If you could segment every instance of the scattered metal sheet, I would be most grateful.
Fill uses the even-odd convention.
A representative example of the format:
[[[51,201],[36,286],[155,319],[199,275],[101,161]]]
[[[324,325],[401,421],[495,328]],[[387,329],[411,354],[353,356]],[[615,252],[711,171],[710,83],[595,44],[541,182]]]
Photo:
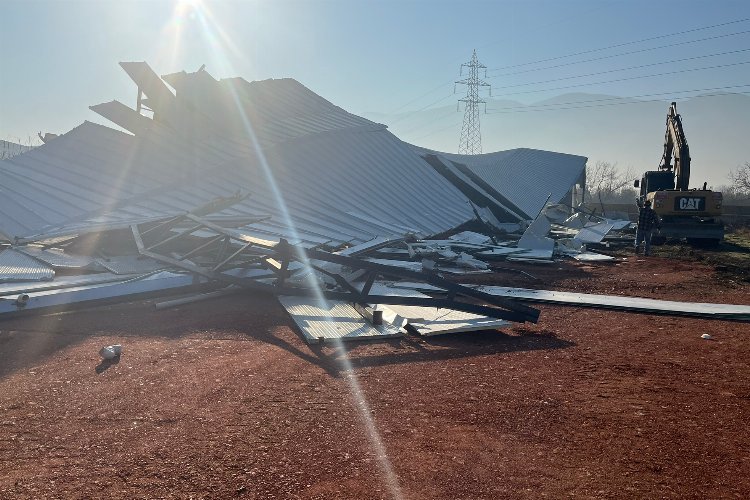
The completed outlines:
[[[0,252],[0,283],[32,281],[45,281],[52,280],[55,275],[54,271],[50,266],[14,249],[9,248]]]
[[[549,232],[551,225],[549,221],[543,213],[540,213],[532,222],[523,234],[517,243],[517,247],[544,253],[549,254],[547,258],[551,258],[554,250],[555,242],[546,236]]]
[[[459,243],[471,243],[477,245],[484,245],[493,244],[492,239],[488,236],[478,233],[470,231],[464,231],[449,237],[449,240]]]
[[[390,304],[385,307],[407,321],[407,328],[423,336],[431,336],[443,334],[467,332],[481,330],[491,330],[507,326],[511,323],[506,321],[476,314],[444,308],[426,307]],[[398,288],[382,283],[374,283],[372,292],[382,295],[419,298],[429,298],[429,296],[412,289]]]
[[[381,249],[398,241],[400,239],[381,237],[377,237],[367,242],[349,247],[337,253],[340,255],[354,256]]]
[[[26,293],[39,292],[49,290],[61,290],[67,288],[71,288],[87,286],[105,283],[120,282],[134,278],[131,276],[120,276],[109,273],[97,273],[78,276],[55,276],[54,280],[50,281],[34,282],[27,281],[21,282],[0,284],[0,296],[13,295],[17,295],[21,293]]]
[[[608,222],[599,222],[597,223],[590,223],[585,226],[575,235],[573,239],[582,243],[600,243],[604,238],[613,228],[615,224]]]
[[[397,282],[382,283],[386,286],[390,288],[415,290],[423,292],[435,292],[439,293],[444,291],[438,287],[437,287],[424,283],[404,281],[399,281]]]
[[[138,274],[142,274],[164,269],[166,266],[162,263],[152,259],[140,256],[115,256],[104,259],[104,258],[97,259],[98,264],[112,273],[119,275]]]
[[[491,270],[486,268],[464,268],[451,265],[442,265],[429,260],[419,261],[407,261],[371,258],[366,258],[367,261],[371,263],[391,266],[415,272],[419,272],[426,270],[437,272],[453,274],[479,274],[491,272]]]
[[[191,275],[164,272],[114,283],[108,283],[60,289],[51,289],[35,292],[29,292],[19,295],[7,295],[0,297],[0,314],[27,312],[71,307],[75,305],[88,304],[127,297],[133,297],[156,293],[162,294],[169,290],[189,289],[199,283],[195,277]]]
[[[522,248],[500,247],[496,247],[489,250],[486,250],[475,253],[475,256],[480,258],[484,260],[504,259],[511,255],[523,253],[529,251]]]
[[[532,302],[549,303],[569,306],[620,310],[652,314],[693,317],[737,321],[750,321],[750,305],[720,304],[670,301],[633,297],[628,297],[528,289],[493,286],[481,286],[477,288],[489,294]]]
[[[131,226],[133,237],[140,253],[165,263],[172,267],[182,269],[214,281],[281,296],[323,297],[327,300],[336,300],[359,304],[393,304],[448,308],[513,321],[538,321],[538,310],[456,284],[432,272],[421,272],[314,249],[307,249],[291,245],[285,240],[275,242],[256,239],[235,231],[228,230],[192,214],[185,214],[167,221],[142,227],[135,225]],[[371,293],[371,286],[377,277],[389,276],[424,281],[440,288],[445,292],[446,298],[383,296]],[[316,278],[307,283],[296,284],[290,281],[290,267],[299,263],[332,281],[332,287],[318,287]],[[227,271],[241,269],[264,269],[276,274],[272,281],[241,278]],[[212,231],[217,235],[204,242],[193,242],[195,246],[190,249],[190,235],[198,230]],[[339,269],[365,280],[362,289],[355,288]],[[174,231],[188,221],[192,223],[185,230]],[[173,247],[178,240],[181,246],[179,252]],[[200,257],[201,263],[191,261]],[[477,300],[487,305],[477,304]]]
[[[606,222],[612,224],[613,226],[613,230],[617,230],[616,231],[624,229],[632,225],[633,224],[631,221],[622,219],[606,219]]]
[[[369,258],[369,257],[365,259],[369,262],[401,268],[409,270],[416,272],[421,272],[423,269],[423,265],[421,261],[411,261],[393,260],[387,259]]]
[[[418,308],[422,310],[421,317],[408,320],[407,327],[423,336],[431,336],[454,333],[461,333],[482,330],[494,330],[508,326],[510,323],[506,321],[448,309]],[[399,315],[406,313],[403,306],[387,306]],[[408,312],[414,313],[413,306]]]
[[[61,250],[55,249],[45,249],[35,246],[20,246],[15,248],[21,252],[40,261],[44,262],[56,269],[82,269],[93,270],[100,269],[94,258],[87,256],[80,256],[67,254]]]
[[[553,254],[551,250],[543,249],[530,249],[522,248],[521,252],[513,254],[506,259],[512,261],[546,261],[551,262],[552,256]]]
[[[322,305],[318,299],[311,297],[285,296],[278,299],[297,325],[308,343],[325,343],[335,341],[367,340],[397,337],[403,335],[400,328],[385,321],[379,325],[372,325],[358,313],[352,304],[339,301],[326,301]]]
[[[616,258],[611,256],[592,252],[582,252],[573,256],[574,260],[589,262],[612,262],[616,260]]]

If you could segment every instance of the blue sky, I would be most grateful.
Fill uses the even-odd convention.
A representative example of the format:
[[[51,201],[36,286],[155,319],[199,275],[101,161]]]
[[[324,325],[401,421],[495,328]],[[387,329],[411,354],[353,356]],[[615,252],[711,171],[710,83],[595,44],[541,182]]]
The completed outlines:
[[[459,64],[468,61],[474,48],[487,68],[494,95],[528,104],[569,92],[603,93],[621,96],[750,84],[750,45],[750,21],[750,2],[743,0],[686,1],[594,0],[459,1],[269,0],[211,2],[147,1],[2,0],[0,91],[0,139],[26,138],[40,131],[62,133],[86,120],[101,121],[87,106],[115,99],[134,105],[136,89],[116,63],[127,60],[147,60],[160,75],[181,70],[194,71],[203,64],[216,78],[241,76],[248,80],[292,77],[334,103],[354,113],[413,111],[429,105],[455,104],[452,82],[459,78]],[[691,69],[658,77],[642,76]],[[750,85],[734,91],[749,92]],[[591,51],[571,58],[562,56]]]

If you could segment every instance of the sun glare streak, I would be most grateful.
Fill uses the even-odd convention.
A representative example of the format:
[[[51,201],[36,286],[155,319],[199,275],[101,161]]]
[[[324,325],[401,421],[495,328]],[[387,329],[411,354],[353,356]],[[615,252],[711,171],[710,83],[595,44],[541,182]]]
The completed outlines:
[[[388,458],[385,447],[375,425],[370,409],[342,342],[337,340],[336,348],[343,354],[339,361],[343,369],[352,401],[363,424],[371,447],[376,457],[376,462],[392,498],[399,499],[403,498],[398,479]],[[229,91],[240,118],[245,133],[279,209],[284,223],[295,240],[300,239],[284,198],[262,148],[235,86],[228,85]],[[206,5],[200,2],[185,2],[192,6],[202,29],[203,35],[210,45],[217,50],[212,51],[215,64],[223,74],[234,74],[224,49],[226,47],[239,54],[239,52],[226,33],[220,27]],[[319,284],[315,278],[309,260],[302,262],[309,283],[315,291],[316,299],[320,308],[325,311],[330,310]],[[329,315],[327,321],[334,321]]]
[[[226,60],[224,53],[226,51],[235,58],[244,59],[244,55],[238,46],[234,42],[231,37],[222,27],[211,10],[207,7],[205,3],[199,0],[192,0],[187,2],[182,2],[178,5],[177,12],[182,10],[183,15],[196,20],[200,23],[202,31],[210,46],[210,48]],[[180,4],[187,4],[187,6],[180,7]]]
[[[361,420],[365,427],[366,433],[372,448],[376,455],[376,459],[387,486],[391,494],[392,498],[399,500],[404,498],[396,475],[387,454],[385,446],[375,425],[369,405],[362,391],[357,377],[352,366],[342,341],[338,339],[335,341],[337,350],[343,354],[339,361],[344,370],[344,377],[347,382],[351,394]],[[331,321],[332,317],[327,319]]]

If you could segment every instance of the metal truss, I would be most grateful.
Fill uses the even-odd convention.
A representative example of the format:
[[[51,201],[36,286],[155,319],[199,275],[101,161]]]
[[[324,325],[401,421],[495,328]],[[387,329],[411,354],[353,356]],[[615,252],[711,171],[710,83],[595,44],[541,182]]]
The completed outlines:
[[[406,305],[452,309],[515,322],[537,322],[539,310],[506,298],[499,297],[449,281],[435,273],[414,271],[323,251],[315,248],[306,249],[282,239],[278,243],[253,237],[235,230],[229,230],[192,214],[185,214],[159,223],[132,225],[131,228],[139,253],[179,269],[191,272],[217,282],[234,285],[247,289],[279,295],[304,296],[344,301],[363,307],[376,304]],[[380,277],[405,279],[429,284],[440,289],[439,297],[409,297],[371,294],[373,284]],[[329,276],[336,285],[315,288],[290,284],[290,265],[299,261],[303,266]],[[238,269],[256,269],[269,271],[263,279],[243,277],[227,272]],[[342,275],[344,269],[365,282],[358,287]]]

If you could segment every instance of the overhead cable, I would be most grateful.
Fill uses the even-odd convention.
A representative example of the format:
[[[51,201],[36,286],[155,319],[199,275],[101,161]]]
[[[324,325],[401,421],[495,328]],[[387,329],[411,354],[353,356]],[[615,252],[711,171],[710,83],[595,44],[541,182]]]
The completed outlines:
[[[678,74],[696,71],[700,71],[723,68],[744,65],[750,63],[750,61],[743,61],[739,62],[698,68],[693,68],[653,74],[622,78],[618,79],[603,81],[583,83],[571,85],[552,88],[533,90],[515,92],[498,95],[492,97],[501,97],[515,95],[554,91],[582,87],[627,81],[645,78]]]
[[[543,63],[586,54],[604,51],[611,49],[659,39],[662,39],[693,32],[695,32],[750,21],[750,17],[737,20],[731,21],[723,23],[686,30],[642,39],[608,46],[569,54],[560,56],[543,59],[530,62],[493,68],[492,71],[526,66],[534,64]]]
[[[511,76],[533,72],[559,68],[618,57],[646,52],[660,49],[707,41],[750,33],[750,30],[732,33],[675,43],[625,52],[588,59],[539,68],[534,68],[521,71],[487,76],[487,78],[495,78]]]
[[[740,53],[750,51],[750,48],[736,50],[685,58],[639,65],[585,74],[570,76],[540,81],[494,87],[492,88],[497,90],[549,83],[606,74],[655,66],[662,66],[668,64],[708,58]]]

